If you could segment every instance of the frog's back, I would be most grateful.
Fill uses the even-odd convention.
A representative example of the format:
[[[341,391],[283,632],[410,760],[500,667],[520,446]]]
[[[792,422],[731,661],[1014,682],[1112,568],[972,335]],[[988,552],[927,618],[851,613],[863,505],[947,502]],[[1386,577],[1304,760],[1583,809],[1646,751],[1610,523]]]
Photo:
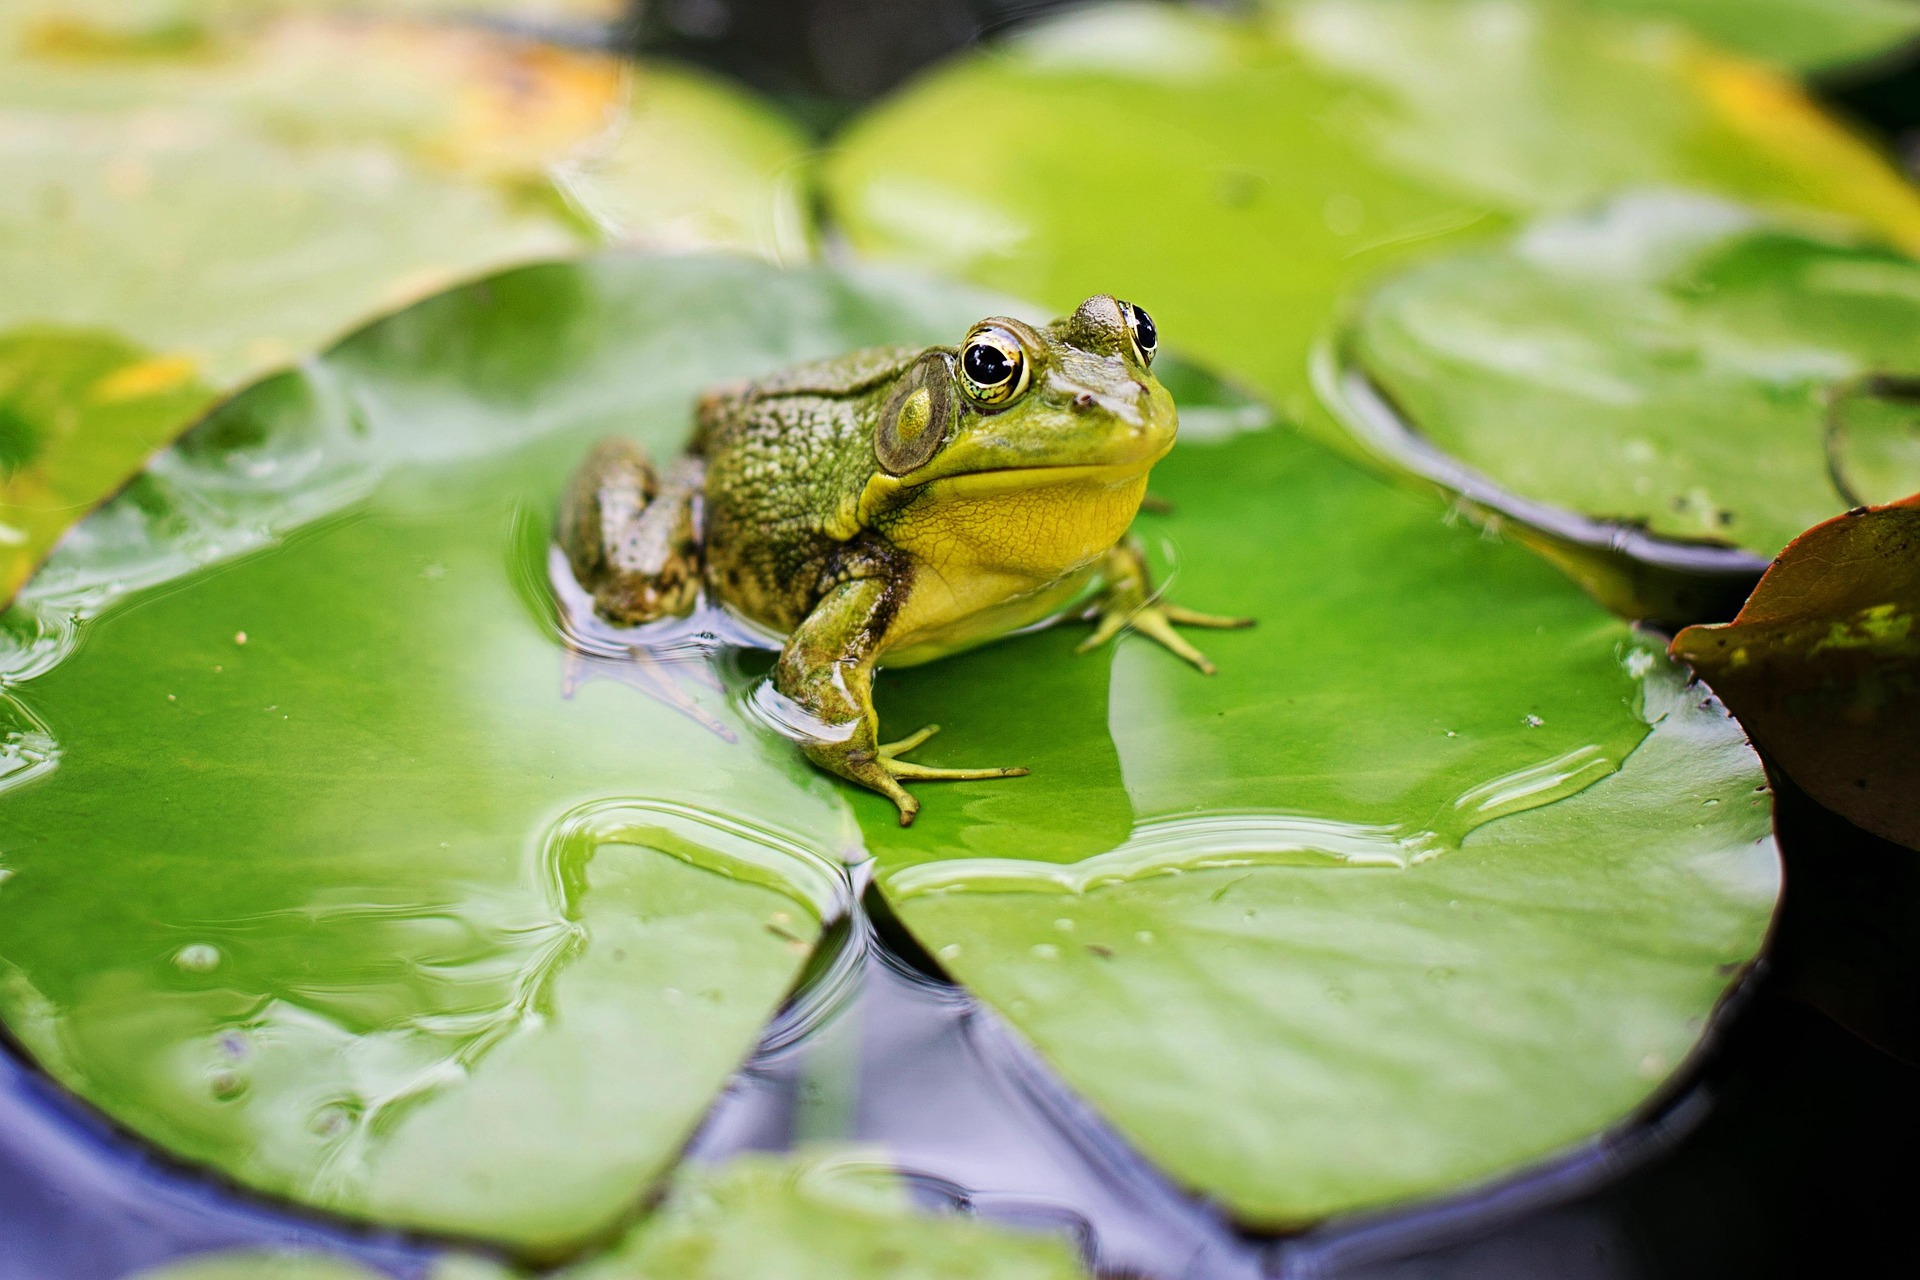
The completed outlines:
[[[779,369],[756,379],[724,384],[706,390],[697,405],[695,434],[689,450],[705,455],[726,447],[738,436],[784,429],[796,415],[781,412],[779,401],[790,399],[815,400],[843,400],[859,397],[891,381],[906,369],[920,353],[920,347],[890,346],[871,348]]]
[[[722,601],[757,620],[783,630],[794,626],[812,605],[844,534],[836,535],[848,495],[857,496],[871,471],[874,417],[891,384],[920,354],[921,348],[885,346],[777,371],[753,382],[715,388],[701,399],[692,451],[706,458],[706,538],[709,584]]]

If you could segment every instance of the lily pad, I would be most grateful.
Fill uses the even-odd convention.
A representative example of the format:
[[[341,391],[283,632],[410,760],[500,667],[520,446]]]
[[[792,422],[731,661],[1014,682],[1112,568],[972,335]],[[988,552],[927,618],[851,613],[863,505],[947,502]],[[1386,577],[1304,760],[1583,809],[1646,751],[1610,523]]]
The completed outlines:
[[[1753,739],[1806,793],[1868,832],[1920,850],[1920,629],[1920,495],[1884,507],[1856,510],[1812,528],[1786,548],[1731,625],[1690,627],[1675,638],[1672,652],[1692,664],[1741,719]]]
[[[495,1238],[546,1255],[603,1231],[637,1203],[750,1048],[848,891],[840,859],[859,850],[839,785],[760,733],[723,690],[730,667],[707,662],[718,620],[695,620],[664,655],[642,661],[616,633],[575,633],[547,583],[546,522],[565,475],[599,433],[625,430],[667,455],[684,439],[692,396],[706,384],[861,345],[950,337],[993,306],[968,291],[812,272],[785,274],[743,260],[611,258],[511,272],[408,310],[225,405],[66,541],[13,616],[0,848],[0,1017],[50,1073],[130,1128],[250,1185],[347,1213]]]
[[[1920,196],[1894,169],[1775,72],[1704,45],[1678,28],[1607,20],[1557,5],[1507,0],[1300,0],[1248,22],[1164,5],[1126,4],[1082,8],[934,72],[854,125],[825,165],[833,217],[861,252],[917,260],[1060,308],[1102,290],[1141,301],[1188,352],[1249,380],[1291,415],[1345,449],[1353,442],[1311,413],[1309,354],[1350,288],[1400,263],[1498,233],[1515,218],[1582,208],[1627,185],[1691,186],[1802,215],[1844,215],[1911,251],[1920,248]],[[989,156],[962,154],[965,121],[992,134]]]
[[[903,831],[883,801],[812,770],[746,713],[757,667],[725,647],[744,638],[707,613],[641,647],[590,621],[548,559],[546,513],[591,438],[618,429],[670,454],[701,385],[869,342],[948,340],[1005,303],[916,279],[775,269],[738,260],[611,258],[511,272],[411,308],[222,408],[67,540],[12,618],[12,788],[0,803],[0,1016],[53,1074],[132,1128],[254,1185],[379,1219],[485,1234],[544,1255],[608,1228],[665,1166],[848,889],[834,862],[867,851],[904,922],[1170,1173],[1257,1224],[1285,1224],[1489,1177],[1623,1119],[1668,1079],[1764,933],[1778,884],[1758,766],[1731,723],[1643,640],[1526,553],[1438,523],[1429,505],[1380,485],[1196,367],[1163,357],[1186,436],[1154,481],[1175,508],[1140,528],[1183,602],[1257,614],[1259,628],[1211,637],[1212,681],[1137,641],[1081,658],[1066,628],[882,678],[886,724],[944,723],[928,761],[1027,763],[1033,777],[927,790],[919,824]]]
[[[916,1211],[904,1182],[884,1167],[851,1158],[817,1155],[785,1158],[748,1156],[716,1169],[690,1168],[683,1173],[662,1208],[606,1256],[563,1273],[570,1280],[732,1280],[742,1277],[778,1277],[782,1280],[1079,1280],[1087,1275],[1067,1241],[1009,1230],[963,1216]]]
[[[16,339],[53,327],[99,333],[221,393],[306,355],[373,315],[504,264],[576,253],[610,238],[673,247],[738,247],[794,259],[810,251],[792,167],[806,145],[790,127],[738,93],[676,71],[629,65],[605,54],[560,50],[494,32],[361,18],[288,17],[263,24],[218,25],[162,47],[76,43],[30,5],[0,10],[0,162],[9,176],[0,198],[0,336]],[[152,448],[191,422],[204,397],[170,424],[96,437],[92,492],[63,494],[64,506],[0,511],[0,520],[28,534],[13,560],[30,569],[64,527],[135,472]],[[0,600],[10,596],[23,574],[0,578]]]
[[[746,1155],[717,1168],[695,1165],[680,1171],[660,1207],[613,1245],[585,1262],[550,1273],[564,1280],[739,1280],[744,1277],[790,1280],[1086,1280],[1071,1241],[1009,1229],[955,1212],[933,1213],[915,1203],[909,1181],[869,1153],[815,1151],[789,1156]],[[233,1252],[199,1257],[142,1274],[137,1280],[376,1280],[376,1273],[321,1255]],[[507,1280],[518,1274],[477,1257],[446,1253],[431,1272],[431,1280]]]
[[[1920,7],[1911,0],[1579,0],[1588,7],[1630,15],[1678,20],[1718,43],[1747,54],[1801,70],[1823,70],[1889,53],[1920,38]]]
[[[309,1253],[267,1253],[252,1251],[233,1251],[196,1257],[139,1273],[133,1280],[382,1280],[382,1274],[345,1261]]]
[[[1108,659],[1073,657],[1071,635],[1042,635],[883,679],[881,708],[896,723],[948,726],[922,753],[933,764],[983,760],[1030,765],[1032,777],[929,802],[909,832],[893,827],[886,805],[855,797],[882,893],[929,953],[1024,1033],[1062,1076],[1171,1176],[1257,1227],[1294,1228],[1333,1214],[1461,1189],[1546,1157],[1629,1117],[1672,1079],[1728,985],[1761,946],[1780,881],[1761,768],[1725,711],[1660,657],[1658,643],[1616,622],[1526,552],[1441,525],[1418,499],[1384,488],[1295,433],[1230,417],[1189,381],[1181,401],[1201,423],[1238,422],[1233,434],[1188,433],[1153,477],[1174,513],[1141,521],[1149,543],[1171,548],[1173,596],[1192,607],[1254,614],[1258,628],[1207,638],[1220,674],[1208,680],[1137,639]]]
[[[0,339],[0,546],[0,582],[23,582],[44,552],[80,514],[125,480],[130,460],[139,460],[170,441],[181,426],[211,405],[215,392],[197,379],[191,360],[154,356],[108,334],[48,328],[15,330]]]
[[[1589,585],[1623,613],[1688,621],[1729,615],[1774,555],[1803,529],[1861,502],[1920,490],[1920,438],[1911,404],[1876,392],[1874,378],[1920,368],[1920,263],[1875,244],[1795,231],[1741,206],[1695,195],[1653,193],[1621,198],[1590,214],[1542,220],[1498,247],[1460,253],[1413,269],[1370,294],[1340,348],[1347,382],[1330,397],[1348,429],[1373,452],[1594,562]]]

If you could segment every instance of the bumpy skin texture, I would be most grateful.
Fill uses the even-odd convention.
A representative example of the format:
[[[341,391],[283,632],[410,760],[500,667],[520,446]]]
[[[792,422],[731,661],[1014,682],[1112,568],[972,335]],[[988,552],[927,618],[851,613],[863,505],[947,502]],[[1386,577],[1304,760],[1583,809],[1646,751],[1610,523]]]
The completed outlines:
[[[661,478],[630,441],[605,441],[586,459],[563,500],[559,532],[576,576],[608,619],[633,625],[687,610],[699,584],[722,606],[787,637],[772,677],[779,719],[813,762],[892,798],[905,825],[919,809],[901,780],[964,780],[1018,775],[1020,768],[935,769],[900,759],[934,729],[883,745],[870,692],[874,667],[925,662],[1055,617],[1099,581],[1090,648],[1130,625],[1209,673],[1211,666],[1172,627],[1249,625],[1160,604],[1126,532],[1145,493],[1148,470],[1171,447],[1177,427],[1173,401],[1149,370],[1156,336],[1145,312],[1102,294],[1042,330],[1002,316],[983,320],[954,348],[866,350],[710,392],[701,399],[689,452]]]

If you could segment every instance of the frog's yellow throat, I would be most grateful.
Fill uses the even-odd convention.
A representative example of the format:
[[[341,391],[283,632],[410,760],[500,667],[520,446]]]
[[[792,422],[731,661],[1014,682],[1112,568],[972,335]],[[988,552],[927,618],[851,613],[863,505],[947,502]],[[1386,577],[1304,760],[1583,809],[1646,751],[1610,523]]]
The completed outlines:
[[[1059,609],[1062,590],[1073,595],[1087,571],[1124,537],[1144,495],[1151,459],[1120,464],[1022,468],[969,473],[928,482],[906,502],[880,516],[877,526],[891,545],[912,559],[911,587],[889,631],[889,647],[914,651],[912,660],[970,645],[1038,621]]]

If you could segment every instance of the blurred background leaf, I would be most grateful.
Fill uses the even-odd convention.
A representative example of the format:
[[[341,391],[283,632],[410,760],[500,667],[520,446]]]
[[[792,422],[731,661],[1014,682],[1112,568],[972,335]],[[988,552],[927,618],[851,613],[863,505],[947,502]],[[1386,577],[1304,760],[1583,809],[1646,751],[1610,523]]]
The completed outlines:
[[[1577,0],[1590,8],[1629,15],[1678,20],[1723,46],[1803,71],[1820,71],[1894,52],[1920,39],[1920,5],[1911,0]]]
[[[1880,156],[1818,110],[1790,80],[1664,26],[1628,23],[1520,0],[1298,0],[1247,22],[1150,3],[1093,6],[1018,32],[1002,44],[945,66],[851,126],[828,161],[825,179],[832,215],[861,252],[913,259],[1064,307],[1093,291],[1113,290],[1150,308],[1170,341],[1249,379],[1308,427],[1341,439],[1311,408],[1310,355],[1350,290],[1398,263],[1496,235],[1521,217],[1579,209],[1628,186],[1679,186],[1742,199],[1794,221],[1851,221],[1908,250],[1920,243],[1920,197]]]
[[[0,8],[0,161],[10,177],[0,198],[0,336],[60,325],[130,345],[202,388],[202,399],[140,430],[101,436],[85,478],[63,482],[62,505],[34,505],[47,480],[15,482],[0,520],[18,531],[0,597],[10,595],[64,527],[126,479],[156,444],[187,425],[210,392],[226,392],[266,371],[297,361],[365,318],[507,263],[572,254],[610,240],[667,249],[728,247],[793,261],[811,252],[799,177],[805,146],[795,130],[742,92],[687,71],[627,63],[609,54],[544,45],[500,32],[358,16],[335,17],[221,6],[166,40],[117,36],[29,2]]]
[[[1591,212],[1539,220],[1499,246],[1453,253],[1415,267],[1371,291],[1337,346],[1338,387],[1326,400],[1343,426],[1386,463],[1478,503],[1494,503],[1505,528],[1548,544],[1578,540],[1573,573],[1619,612],[1681,623],[1729,618],[1770,559],[1805,528],[1858,504],[1920,491],[1920,408],[1857,391],[1873,379],[1920,368],[1920,263],[1872,241],[1797,231],[1738,204],[1671,190],[1622,196]],[[1658,575],[1695,582],[1692,596],[1647,585]],[[1715,586],[1728,577],[1744,578],[1729,592]]]

